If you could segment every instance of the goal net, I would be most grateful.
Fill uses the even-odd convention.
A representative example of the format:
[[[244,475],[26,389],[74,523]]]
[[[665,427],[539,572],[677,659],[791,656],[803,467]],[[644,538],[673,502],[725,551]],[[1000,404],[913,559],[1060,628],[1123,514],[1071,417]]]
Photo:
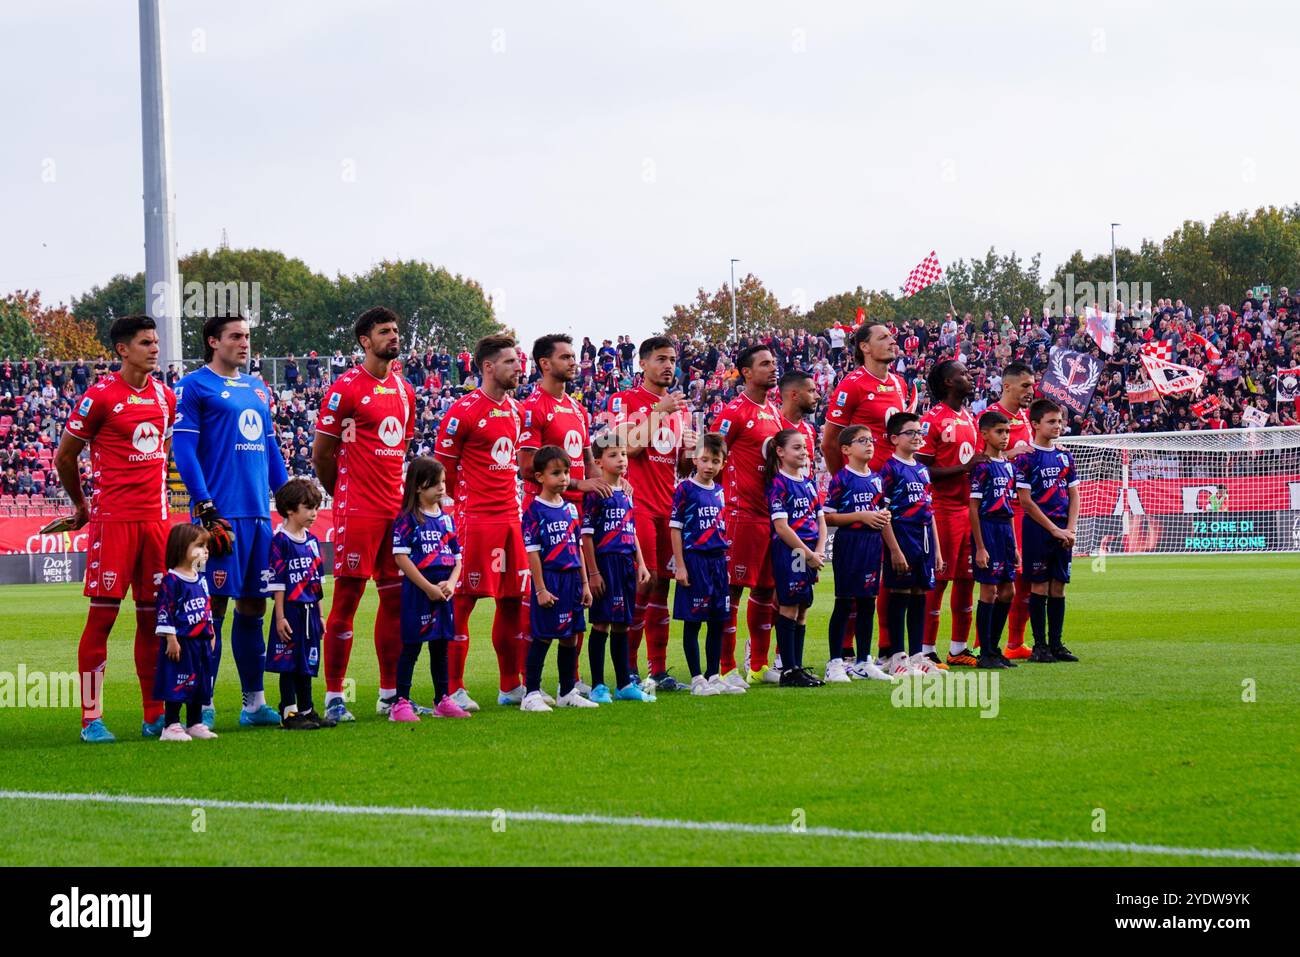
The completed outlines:
[[[1059,438],[1058,443],[1073,454],[1079,474],[1080,507],[1075,554],[1159,553],[1172,554],[1300,551],[1300,427],[1284,427]]]

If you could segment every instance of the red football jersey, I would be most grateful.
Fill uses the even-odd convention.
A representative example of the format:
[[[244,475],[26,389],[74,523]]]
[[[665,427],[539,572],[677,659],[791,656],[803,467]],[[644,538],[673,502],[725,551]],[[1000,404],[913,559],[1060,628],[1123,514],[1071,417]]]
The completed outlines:
[[[629,457],[627,477],[633,488],[638,508],[653,516],[670,517],[673,494],[676,485],[678,456],[686,423],[685,412],[676,412],[651,423],[655,430],[650,443],[641,454]],[[651,409],[664,398],[640,385],[635,388],[612,396],[609,407],[614,419],[614,427],[631,430],[650,416]]]
[[[157,521],[169,518],[166,484],[167,458],[165,444],[171,437],[176,405],[175,395],[170,388],[152,377],[137,391],[117,373],[109,373],[90,387],[79,401],[65,428],[68,433],[90,444],[93,489],[89,505],[90,519],[97,522]]]
[[[321,402],[316,424],[316,431],[340,438],[334,505],[335,514],[392,519],[400,509],[403,486],[403,465],[409,443],[415,432],[415,395],[413,387],[398,373],[390,369],[389,375],[382,381],[359,364],[348,370],[330,386]]]
[[[893,454],[893,447],[884,434],[886,425],[892,414],[901,411],[914,411],[916,404],[915,392],[910,392],[905,381],[895,373],[887,373],[883,379],[876,376],[863,365],[843,377],[835,390],[826,419],[827,423],[841,426],[866,425],[871,431],[876,446],[868,468],[877,472]]]
[[[725,498],[729,508],[747,516],[765,520],[769,518],[766,481],[764,474],[765,457],[770,440],[782,429],[779,407],[767,400],[760,406],[742,392],[726,406],[712,424],[711,431],[722,433],[728,449],[723,475]]]
[[[537,450],[546,445],[554,445],[564,449],[570,460],[570,478],[574,483],[586,479],[584,451],[589,446],[589,419],[586,410],[570,395],[566,394],[558,400],[539,386],[519,405],[522,422],[518,445],[520,449]],[[531,475],[521,476],[524,486],[524,508],[541,490]],[[579,491],[565,492],[565,497],[581,505],[584,493]]]
[[[809,458],[809,466],[802,471],[805,477],[812,475],[815,469],[817,442],[817,435],[816,428],[809,417],[803,417],[797,425],[785,418],[778,408],[778,421],[781,429],[796,428],[803,433],[806,441]]]
[[[520,417],[518,405],[508,393],[497,402],[480,388],[457,401],[443,415],[434,452],[448,466],[448,489],[455,487],[458,519],[471,517],[496,523],[516,523],[520,521],[517,452],[520,436]]]
[[[923,440],[920,454],[934,457],[934,467],[947,468],[968,463],[974,456],[979,435],[975,419],[968,408],[953,410],[943,403],[938,401],[926,412],[921,421]],[[970,503],[970,479],[968,474],[956,474],[943,479],[932,478],[933,505],[936,510],[967,511]]]
[[[1020,443],[1031,444],[1033,435],[1027,409],[1019,409],[1013,413],[999,403],[988,406],[988,410],[998,411],[1005,415],[1011,420],[1009,442],[1007,448],[1008,452]],[[984,449],[983,436],[977,430],[976,451],[981,453]]]

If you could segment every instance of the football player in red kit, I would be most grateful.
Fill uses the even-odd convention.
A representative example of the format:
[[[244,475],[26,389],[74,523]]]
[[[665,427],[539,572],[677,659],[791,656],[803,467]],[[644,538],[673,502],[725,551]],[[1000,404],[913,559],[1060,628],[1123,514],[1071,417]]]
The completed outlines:
[[[765,472],[766,454],[771,439],[781,430],[780,409],[768,397],[777,380],[776,358],[768,346],[754,345],[740,352],[735,363],[741,378],[741,392],[722,411],[711,425],[711,431],[722,435],[728,449],[723,475],[727,533],[732,545],[727,555],[732,607],[723,634],[722,681],[740,686],[761,682],[778,683],[781,675],[768,667],[771,635],[777,612],[770,555],[771,527]],[[746,587],[751,591],[746,608],[749,653],[746,674],[736,673],[734,658],[735,636],[741,594]]]
[[[946,666],[977,667],[978,661],[967,649],[973,610],[972,532],[969,512],[970,472],[975,463],[979,431],[967,404],[974,387],[965,366],[957,360],[941,360],[932,365],[926,381],[932,404],[920,421],[924,440],[916,458],[928,467],[932,483],[933,507],[940,551],[946,560],[944,570],[937,570],[935,587],[928,592],[922,653],[940,668],[944,667],[935,648],[945,588],[952,581],[951,610],[952,614],[951,641]]]
[[[453,600],[456,639],[449,648],[449,680],[453,701],[469,712],[479,708],[466,692],[463,679],[470,632],[470,619],[478,599],[486,597],[496,600],[491,639],[499,666],[499,703],[519,704],[526,652],[521,607],[529,586],[529,567],[523,541],[519,495],[517,455],[522,419],[513,395],[519,379],[519,357],[513,337],[493,334],[477,342],[474,360],[481,373],[481,386],[454,403],[442,417],[434,455],[447,469],[449,489],[454,489],[454,517],[462,545],[463,565],[462,582]]]
[[[823,430],[822,449],[826,469],[833,476],[844,466],[839,440],[840,431],[848,425],[865,425],[871,430],[875,450],[868,468],[877,473],[892,455],[893,445],[886,436],[886,426],[890,417],[900,411],[915,411],[916,395],[903,378],[889,369],[898,356],[896,339],[888,326],[880,322],[865,322],[855,330],[849,341],[856,368],[841,379],[832,395]],[[886,621],[889,590],[881,588],[877,602],[878,649],[881,657],[887,657],[886,649],[892,647]]]
[[[669,636],[668,590],[674,576],[671,566],[672,547],[669,529],[674,488],[683,467],[690,464],[689,455],[698,438],[696,431],[688,427],[686,416],[687,403],[681,392],[669,392],[676,371],[677,351],[671,339],[655,335],[639,345],[639,361],[644,379],[637,387],[611,396],[609,406],[614,428],[623,430],[629,458],[627,478],[633,489],[633,522],[652,579],[638,588],[632,622],[628,630],[630,669],[635,678],[639,669],[637,658],[643,632],[646,639],[650,676],[658,690],[675,691],[689,688],[667,673],[666,659]]]
[[[326,391],[318,411],[312,457],[318,480],[333,497],[335,532],[333,573],[335,582],[323,643],[326,684],[326,717],[338,722],[355,720],[344,703],[343,688],[352,647],[353,621],[368,578],[375,579],[380,603],[373,631],[381,678],[376,710],[385,716],[397,699],[397,669],[402,647],[400,629],[401,577],[392,552],[392,525],[402,500],[404,460],[415,429],[415,392],[392,364],[400,354],[399,318],[390,308],[374,307],[359,315],[353,332],[365,355],[362,363],[342,374]]]
[[[169,525],[166,476],[176,404],[173,392],[151,374],[158,368],[159,341],[154,320],[146,314],[117,318],[109,329],[113,352],[122,363],[120,371],[102,376],[84,393],[67,422],[55,459],[55,468],[74,509],[70,531],[90,524],[84,594],[90,598],[89,614],[79,643],[78,658],[82,697],[82,741],[109,744],[116,739],[103,723],[102,691],[109,635],[129,585],[136,610],[135,663],[143,701],[142,735],[155,738],[163,731],[163,703],[153,696],[158,640],[155,633],[157,591],[166,569],[164,554]],[[89,505],[85,502],[77,460],[85,445],[90,444],[93,490]]]

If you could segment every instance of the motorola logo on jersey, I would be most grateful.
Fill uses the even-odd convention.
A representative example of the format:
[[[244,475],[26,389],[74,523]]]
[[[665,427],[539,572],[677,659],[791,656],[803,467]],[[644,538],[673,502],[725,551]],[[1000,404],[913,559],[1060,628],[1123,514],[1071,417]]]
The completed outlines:
[[[401,424],[395,416],[387,416],[379,425],[377,432],[380,439],[384,444],[391,448],[397,447],[402,442],[404,433]]]
[[[653,448],[662,455],[666,455],[672,452],[676,443],[675,435],[671,427],[666,426],[662,426],[655,431],[652,441]]]
[[[256,410],[248,409],[241,414],[239,420],[239,430],[244,437],[251,442],[258,441],[263,437],[263,423],[260,415]]]
[[[969,442],[963,442],[960,447],[958,452],[960,464],[965,464],[970,461],[974,454],[974,446]]]
[[[582,434],[576,430],[569,430],[566,434],[563,441],[563,446],[570,459],[576,461],[581,459],[583,450]]]
[[[502,436],[495,441],[491,450],[491,454],[494,464],[489,469],[496,470],[514,468],[515,457],[513,443],[508,437]]]
[[[155,457],[159,454],[162,442],[162,438],[158,428],[153,422],[147,421],[137,424],[132,437],[132,444],[138,453],[127,456],[129,461],[134,462],[143,461]]]

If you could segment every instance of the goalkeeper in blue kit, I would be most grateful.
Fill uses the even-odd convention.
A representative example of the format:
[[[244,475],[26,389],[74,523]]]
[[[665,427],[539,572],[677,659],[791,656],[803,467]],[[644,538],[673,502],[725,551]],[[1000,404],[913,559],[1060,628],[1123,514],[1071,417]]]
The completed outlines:
[[[280,713],[266,704],[263,685],[265,650],[263,623],[271,575],[270,558],[271,539],[270,498],[288,479],[271,416],[268,387],[261,378],[243,373],[249,354],[250,338],[248,322],[238,317],[212,317],[202,327],[206,365],[176,383],[177,408],[173,444],[176,466],[190,496],[193,518],[210,532],[210,557],[204,572],[208,581],[216,641],[212,678],[214,686],[222,653],[224,619],[231,597],[236,601],[229,639],[241,683],[243,705],[238,723],[245,726],[280,725]],[[210,728],[215,722],[215,710],[210,691],[201,717]]]

